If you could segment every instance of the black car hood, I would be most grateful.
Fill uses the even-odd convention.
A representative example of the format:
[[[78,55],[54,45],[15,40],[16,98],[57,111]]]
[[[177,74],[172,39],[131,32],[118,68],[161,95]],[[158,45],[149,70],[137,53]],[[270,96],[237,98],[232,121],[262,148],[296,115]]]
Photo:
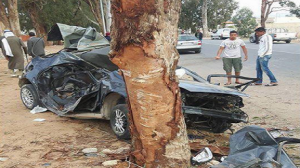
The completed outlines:
[[[245,97],[249,97],[247,94],[240,92],[237,90],[232,89],[215,85],[208,83],[203,83],[195,81],[183,80],[179,80],[179,87],[186,90],[190,92],[208,93],[229,94],[230,95],[235,95]]]

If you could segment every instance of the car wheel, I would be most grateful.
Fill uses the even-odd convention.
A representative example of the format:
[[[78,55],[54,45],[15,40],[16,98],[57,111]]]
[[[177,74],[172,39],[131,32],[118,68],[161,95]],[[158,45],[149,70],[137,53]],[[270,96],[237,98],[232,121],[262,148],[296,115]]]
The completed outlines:
[[[213,36],[211,36],[211,40],[214,40]]]
[[[113,131],[119,140],[120,139],[130,139],[129,122],[128,115],[129,111],[127,105],[123,104],[118,104],[120,105],[117,105],[112,109],[110,117],[110,125]]]
[[[291,40],[287,40],[286,43],[291,43]]]
[[[194,52],[196,53],[201,53],[201,49],[199,49]]]
[[[31,109],[32,109],[37,106],[39,101],[37,93],[33,85],[31,84],[26,84],[21,87],[20,94],[21,99],[23,103],[26,107],[26,108]]]
[[[249,39],[250,43],[255,43],[255,41],[253,37],[250,37]]]

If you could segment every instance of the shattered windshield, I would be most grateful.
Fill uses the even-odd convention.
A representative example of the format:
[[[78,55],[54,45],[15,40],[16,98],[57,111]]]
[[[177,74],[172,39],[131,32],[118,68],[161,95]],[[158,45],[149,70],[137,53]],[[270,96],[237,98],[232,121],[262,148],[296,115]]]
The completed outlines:
[[[83,51],[93,49],[102,46],[107,46],[110,44],[107,40],[103,35],[96,31],[96,29],[91,27],[85,28],[77,26],[71,26],[64,24],[63,24],[58,23],[53,26],[48,34],[48,41],[56,41],[63,40],[64,42],[64,48],[72,49],[76,49],[79,51]]]

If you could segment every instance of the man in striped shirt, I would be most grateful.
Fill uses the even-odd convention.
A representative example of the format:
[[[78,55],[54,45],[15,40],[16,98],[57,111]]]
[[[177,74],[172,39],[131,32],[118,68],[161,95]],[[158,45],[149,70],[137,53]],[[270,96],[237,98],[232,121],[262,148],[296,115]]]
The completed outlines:
[[[270,84],[264,85],[267,86],[277,86],[278,84],[278,83],[274,75],[271,71],[268,66],[269,60],[271,59],[273,43],[273,40],[271,36],[267,34],[265,28],[261,27],[260,27],[255,30],[256,35],[260,38],[259,43],[258,57],[257,58],[256,64],[257,78],[261,79],[254,84],[258,85],[262,85],[263,79],[263,72],[267,73],[266,74],[270,79]]]

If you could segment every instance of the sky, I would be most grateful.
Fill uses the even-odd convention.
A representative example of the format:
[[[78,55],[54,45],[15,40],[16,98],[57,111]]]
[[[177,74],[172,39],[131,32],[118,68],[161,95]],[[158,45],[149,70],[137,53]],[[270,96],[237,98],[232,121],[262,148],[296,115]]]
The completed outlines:
[[[237,0],[235,1],[239,2],[239,7],[240,9],[244,7],[248,7],[249,8],[253,11],[254,15],[254,17],[260,17],[261,11],[260,13],[261,7],[261,0]],[[287,14],[289,14],[289,12],[283,11],[279,12],[275,12],[270,14],[271,17],[275,17],[278,16],[276,17],[285,16]],[[292,0],[298,5],[300,5],[300,0]],[[276,4],[275,2],[274,7],[279,6],[277,2]]]

